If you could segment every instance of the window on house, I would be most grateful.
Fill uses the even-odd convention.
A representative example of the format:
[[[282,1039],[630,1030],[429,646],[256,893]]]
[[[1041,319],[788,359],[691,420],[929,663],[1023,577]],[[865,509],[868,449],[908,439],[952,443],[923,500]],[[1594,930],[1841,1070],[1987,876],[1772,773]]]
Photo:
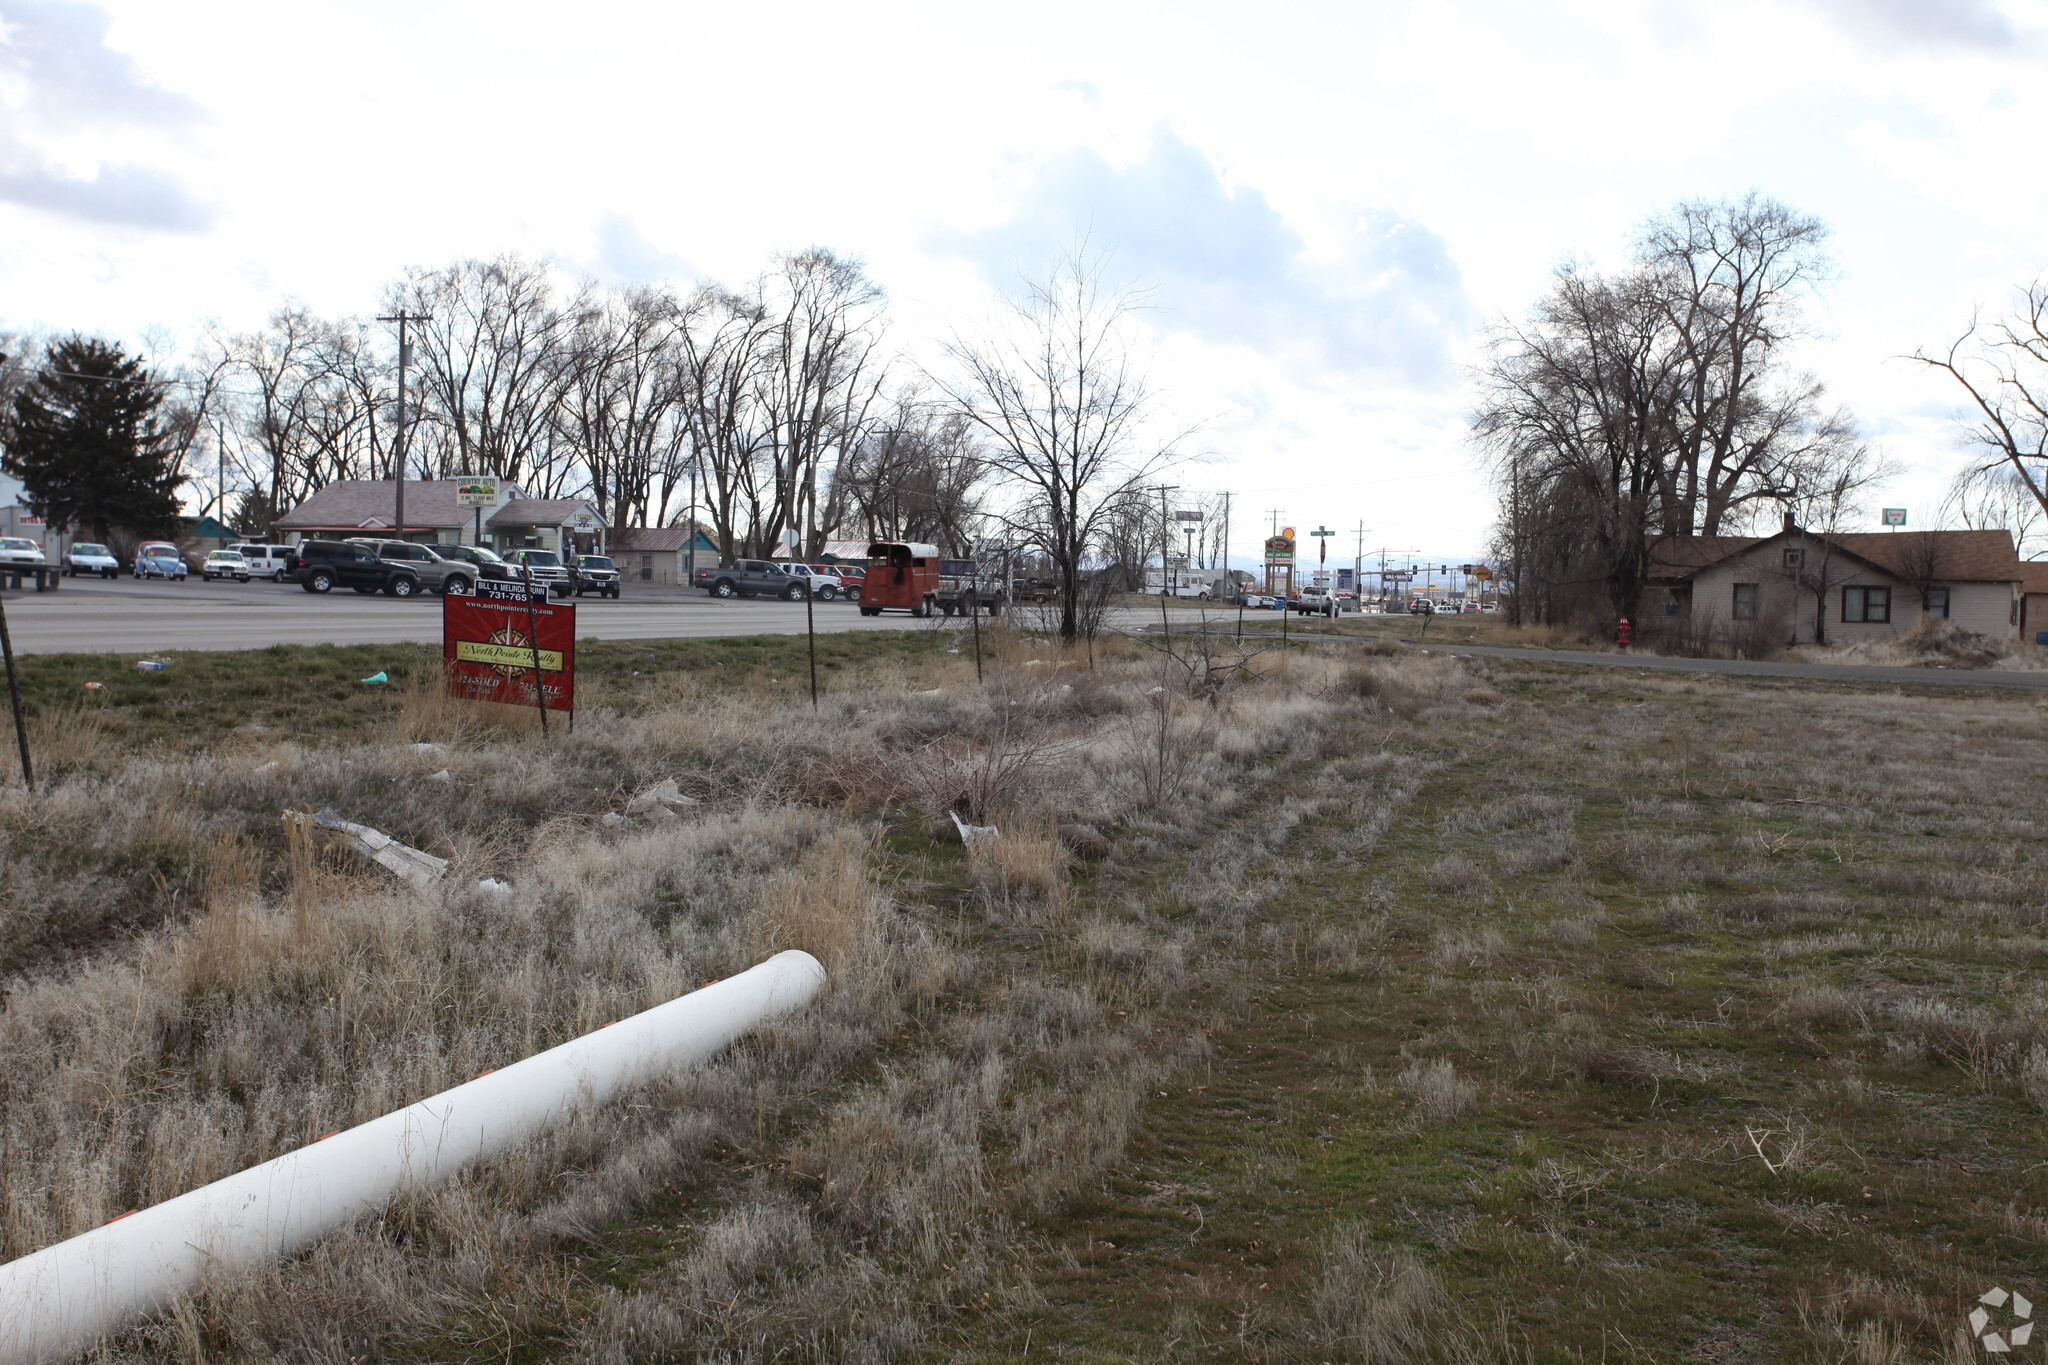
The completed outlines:
[[[1789,570],[1797,570],[1803,563],[1803,549],[1786,549],[1783,553],[1783,559],[1784,567]]]
[[[1946,587],[1930,587],[1923,592],[1923,604],[1926,615],[1946,620],[1950,615],[1950,589]]]
[[[1891,608],[1891,591],[1888,587],[1850,586],[1843,589],[1841,620],[1846,623],[1889,623]]]
[[[1756,620],[1758,613],[1759,585],[1754,583],[1735,583],[1733,587],[1732,615],[1735,620]]]

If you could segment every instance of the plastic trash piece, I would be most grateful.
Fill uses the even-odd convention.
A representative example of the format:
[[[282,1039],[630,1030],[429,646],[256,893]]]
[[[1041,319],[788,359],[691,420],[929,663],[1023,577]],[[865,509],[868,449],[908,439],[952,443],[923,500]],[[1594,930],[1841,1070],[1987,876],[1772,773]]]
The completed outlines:
[[[105,690],[105,685],[96,681],[88,681],[83,684],[84,689],[90,691],[101,691]]]
[[[389,683],[388,672],[380,671],[375,674],[360,680],[362,684],[373,685],[381,685]]]
[[[447,748],[445,744],[421,742],[410,745],[412,752],[422,754],[435,754],[447,752]]]
[[[964,823],[956,812],[948,811],[958,831],[963,845],[970,848],[980,841],[994,838],[1000,833],[996,827],[975,826]]]
[[[600,822],[604,827],[616,828],[629,826],[632,822],[626,817],[616,812],[607,812],[601,817]]]
[[[488,877],[480,879],[477,883],[477,891],[492,894],[509,894],[513,889],[511,884],[496,878]]]
[[[678,810],[699,805],[700,801],[681,792],[675,779],[668,778],[652,786],[633,798],[626,807],[626,814],[631,815],[664,812],[673,813]]]
[[[439,782],[447,784],[453,784],[454,778],[451,771],[445,768],[427,776],[426,780]]]
[[[163,661],[151,660],[140,660],[136,662],[135,667],[138,671],[157,672],[166,671],[167,663]]]
[[[437,884],[445,874],[450,861],[420,851],[373,828],[343,819],[329,806],[309,818],[317,827],[341,833],[350,846],[417,888],[426,890]],[[294,819],[297,813],[285,812],[286,820]]]

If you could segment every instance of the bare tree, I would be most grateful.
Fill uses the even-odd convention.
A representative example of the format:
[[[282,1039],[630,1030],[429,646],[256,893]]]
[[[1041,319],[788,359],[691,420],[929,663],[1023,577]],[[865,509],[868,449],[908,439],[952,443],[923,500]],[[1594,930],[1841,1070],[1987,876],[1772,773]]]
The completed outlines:
[[[1757,508],[1800,498],[1854,458],[1858,441],[1849,416],[1824,408],[1822,387],[1787,361],[1812,283],[1827,272],[1821,224],[1755,195],[1730,203],[1686,203],[1645,227],[1634,264],[1612,277],[1566,266],[1527,324],[1501,327],[1479,377],[1484,389],[1473,432],[1494,463],[1506,525],[1495,540],[1514,585],[1511,607],[1517,618],[1557,622],[1634,615],[1649,566],[1649,543],[1654,537],[1730,534]]]
[[[1105,291],[1099,265],[1076,252],[1046,278],[1008,301],[1008,326],[972,342],[957,338],[946,348],[956,372],[936,383],[955,408],[981,431],[987,465],[1013,496],[998,512],[1014,540],[1040,548],[1051,564],[1059,590],[1059,633],[1069,642],[1083,633],[1084,570],[1106,520],[1137,487],[1175,457],[1177,439],[1157,440],[1148,433],[1152,395],[1133,359],[1132,321],[1143,300],[1131,291]]]
[[[1649,536],[1659,530],[1660,493],[1676,447],[1676,432],[1668,417],[1684,379],[1685,354],[1666,325],[1665,296],[1655,272],[1640,269],[1614,280],[1567,267],[1529,326],[1507,330],[1496,339],[1476,428],[1524,517],[1547,514],[1542,531],[1522,535],[1520,576],[1601,588],[1607,620],[1632,614],[1649,571]],[[1551,543],[1568,555],[1551,559],[1540,552]]]
[[[987,464],[975,438],[979,429],[961,412],[934,402],[922,388],[907,388],[894,394],[880,413],[852,441],[832,480],[823,524],[875,539],[933,543],[966,551],[981,514]]]
[[[1944,520],[1959,521],[1969,529],[2006,529],[2012,535],[2021,559],[2039,558],[2048,548],[2048,518],[2021,471],[2016,471],[2008,461],[1974,464],[1961,472],[1951,486],[1942,511]]]
[[[1641,240],[1641,258],[1663,283],[1663,305],[1682,363],[1668,418],[1674,427],[1671,457],[1661,472],[1661,528],[1668,534],[1724,534],[1750,505],[1776,498],[1810,463],[1831,459],[1835,425],[1821,411],[1822,389],[1810,376],[1788,371],[1782,354],[1803,332],[1802,310],[1814,282],[1828,273],[1824,224],[1753,192],[1739,201],[1686,202],[1646,226]]]
[[[411,473],[435,478],[456,473],[487,473],[518,482],[538,496],[553,496],[582,485],[581,472],[557,419],[560,398],[571,377],[574,333],[595,306],[592,287],[585,281],[560,300],[553,271],[546,265],[510,255],[487,261],[468,260],[435,271],[414,271],[387,292],[386,308],[423,314],[428,320],[416,328],[421,394],[420,421],[439,425],[447,432],[446,446],[420,445]],[[445,448],[442,459],[459,467],[426,465],[425,454]]]
[[[1999,470],[2030,497],[2036,508],[2048,512],[2048,281],[2037,280],[2019,290],[2011,310],[1987,325],[1978,318],[1942,352],[1916,351],[1914,360],[1949,375],[1967,393],[1973,414],[1963,422],[1970,443],[1979,449],[1979,461],[1968,474],[1982,475]]]

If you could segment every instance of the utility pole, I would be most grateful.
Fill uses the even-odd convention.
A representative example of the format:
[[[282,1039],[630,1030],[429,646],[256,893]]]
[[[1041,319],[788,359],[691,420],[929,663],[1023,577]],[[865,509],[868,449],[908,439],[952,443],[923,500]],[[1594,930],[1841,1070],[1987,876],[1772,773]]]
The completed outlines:
[[[1162,514],[1162,581],[1161,602],[1163,639],[1170,655],[1170,619],[1168,614],[1167,589],[1167,573],[1170,556],[1170,531],[1171,523],[1168,510],[1167,493],[1177,490],[1178,486],[1160,484],[1158,491],[1160,495]]]
[[[411,357],[408,329],[411,323],[429,321],[425,315],[412,315],[402,307],[398,314],[378,317],[379,322],[396,322],[399,329],[397,405],[397,447],[395,465],[395,518],[394,539],[405,540],[405,503],[406,463],[408,456],[408,433],[406,415],[406,376]],[[543,708],[543,728],[545,732],[545,713]]]
[[[1220,552],[1220,564],[1225,576],[1223,582],[1232,590],[1236,589],[1229,562],[1230,524],[1232,494],[1226,491],[1223,495],[1224,504],[1222,537],[1219,548]]]

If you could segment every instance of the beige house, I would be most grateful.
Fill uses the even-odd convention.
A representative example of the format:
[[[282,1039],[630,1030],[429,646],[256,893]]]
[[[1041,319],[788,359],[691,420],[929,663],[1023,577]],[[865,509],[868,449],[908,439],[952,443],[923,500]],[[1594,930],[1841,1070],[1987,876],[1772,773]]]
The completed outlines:
[[[1780,533],[1766,537],[1667,537],[1651,544],[1651,571],[1641,614],[1641,629],[1739,645],[1752,637],[1760,648],[1816,640],[1842,644],[1903,633],[1926,619],[1944,620],[1992,639],[2019,636],[2025,572],[2008,531],[2000,530],[1886,532],[1825,535],[1795,526],[1789,517]],[[2040,628],[2048,631],[2048,584],[2044,584]]]

